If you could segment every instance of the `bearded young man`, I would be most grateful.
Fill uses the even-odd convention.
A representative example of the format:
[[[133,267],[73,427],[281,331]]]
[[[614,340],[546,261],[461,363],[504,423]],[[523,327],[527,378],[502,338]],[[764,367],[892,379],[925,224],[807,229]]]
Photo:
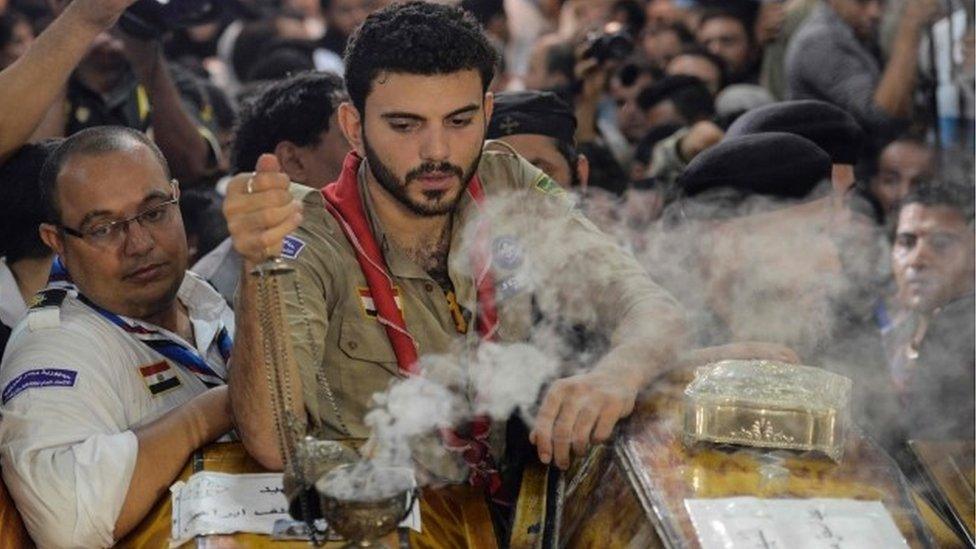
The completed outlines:
[[[230,183],[224,209],[236,249],[245,257],[231,388],[232,405],[245,448],[266,467],[281,469],[255,305],[255,283],[247,273],[258,261],[280,253],[296,270],[294,281],[284,282],[286,325],[291,327],[293,413],[308,420],[307,432],[324,439],[365,439],[371,434],[363,420],[375,393],[384,391],[393,380],[415,374],[419,355],[447,352],[458,338],[527,341],[532,327],[532,290],[506,285],[525,258],[501,253],[490,259],[461,246],[463,229],[507,191],[519,192],[527,211],[538,205],[562,208],[567,218],[561,238],[590,242],[598,261],[577,261],[566,266],[580,271],[581,287],[565,289],[567,301],[582,302],[612,346],[589,370],[552,382],[544,393],[530,438],[543,462],[565,467],[592,443],[608,440],[615,424],[632,411],[637,394],[672,358],[683,333],[683,314],[671,297],[648,279],[634,260],[615,247],[559,196],[558,185],[528,162],[506,150],[482,149],[493,100],[488,92],[496,56],[475,22],[459,9],[431,3],[411,2],[390,6],[371,15],[351,39],[346,56],[346,82],[351,102],[340,105],[338,121],[352,149],[339,180],[321,191],[290,185],[271,155],[259,158],[256,174],[239,176]],[[505,424],[504,418],[491,424],[471,422],[452,432],[470,452],[454,453],[439,443],[413,456],[418,470],[438,484],[450,484],[454,500],[501,500],[499,467]],[[464,530],[434,518],[430,501],[421,506],[424,536],[439,543],[465,545]],[[517,250],[531,235],[496,226],[483,244],[495,249]]]

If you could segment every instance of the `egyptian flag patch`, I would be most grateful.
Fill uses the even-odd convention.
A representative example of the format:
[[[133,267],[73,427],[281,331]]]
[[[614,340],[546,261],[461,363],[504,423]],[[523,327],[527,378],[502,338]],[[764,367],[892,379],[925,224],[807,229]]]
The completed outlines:
[[[139,369],[148,388],[151,394],[155,396],[180,386],[181,382],[175,371],[168,362],[163,361],[145,366],[141,366]]]
[[[377,310],[369,289],[364,287],[358,287],[357,289],[360,301],[362,312],[369,318],[375,319],[377,316]],[[399,288],[395,285],[392,289],[394,300],[397,307],[401,314],[403,314],[403,308]]]

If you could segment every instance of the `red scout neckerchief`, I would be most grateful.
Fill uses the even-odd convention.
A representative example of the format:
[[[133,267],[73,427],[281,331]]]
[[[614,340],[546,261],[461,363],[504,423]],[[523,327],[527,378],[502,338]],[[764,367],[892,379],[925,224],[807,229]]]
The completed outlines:
[[[417,344],[407,329],[401,312],[395,302],[392,279],[365,213],[358,183],[358,171],[363,158],[351,151],[345,158],[339,179],[322,189],[326,207],[339,223],[348,240],[353,246],[377,311],[376,319],[384,326],[397,359],[399,371],[405,376],[419,375]],[[466,426],[466,433],[462,434],[453,429],[443,428],[440,432],[442,441],[449,450],[462,454],[470,469],[469,481],[472,485],[486,487],[491,495],[499,499],[502,482],[486,443],[490,429],[490,419],[482,415],[472,419]],[[487,244],[488,228],[483,222],[477,233],[475,247],[470,255],[476,284],[478,308],[477,330],[483,340],[494,340],[497,321],[493,278],[489,270],[490,260]],[[475,174],[466,191],[479,208],[485,199],[481,182]]]

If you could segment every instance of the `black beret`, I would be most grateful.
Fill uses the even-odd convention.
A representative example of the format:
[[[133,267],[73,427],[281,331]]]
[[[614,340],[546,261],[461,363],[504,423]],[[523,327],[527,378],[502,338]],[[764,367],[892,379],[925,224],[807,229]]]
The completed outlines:
[[[829,156],[811,141],[793,134],[778,132],[769,132],[726,139],[695,157],[680,176],[678,184],[685,196],[694,196],[708,190],[722,188],[733,189],[745,194],[755,194],[785,198],[801,198],[807,195],[822,181],[830,177],[831,163]]]
[[[816,100],[799,100],[775,103],[748,111],[737,119],[728,129],[725,139],[764,132],[783,132],[795,134],[807,138],[828,153],[834,164],[856,164],[864,138],[862,130],[853,116],[844,110],[827,102]]]
[[[494,110],[488,126],[487,138],[495,139],[509,135],[522,134],[537,134],[551,137],[572,146],[575,142],[576,118],[569,104],[550,91],[531,91],[501,92],[494,95]]]

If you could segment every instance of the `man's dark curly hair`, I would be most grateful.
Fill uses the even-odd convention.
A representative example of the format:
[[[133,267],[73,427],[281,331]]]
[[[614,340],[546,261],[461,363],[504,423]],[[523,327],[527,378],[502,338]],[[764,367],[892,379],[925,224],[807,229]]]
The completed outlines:
[[[259,156],[264,153],[272,153],[280,142],[289,141],[300,147],[317,145],[323,132],[328,131],[330,118],[345,96],[342,79],[331,73],[308,71],[271,83],[242,106],[232,148],[231,162],[234,172],[253,171]]]
[[[353,104],[361,114],[365,112],[365,101],[371,90],[373,81],[383,72],[402,73],[420,75],[443,75],[465,70],[477,70],[480,74],[485,92],[492,80],[498,56],[474,18],[462,9],[429,2],[412,1],[394,4],[370,14],[350,38],[345,55],[345,75],[348,92]]]

